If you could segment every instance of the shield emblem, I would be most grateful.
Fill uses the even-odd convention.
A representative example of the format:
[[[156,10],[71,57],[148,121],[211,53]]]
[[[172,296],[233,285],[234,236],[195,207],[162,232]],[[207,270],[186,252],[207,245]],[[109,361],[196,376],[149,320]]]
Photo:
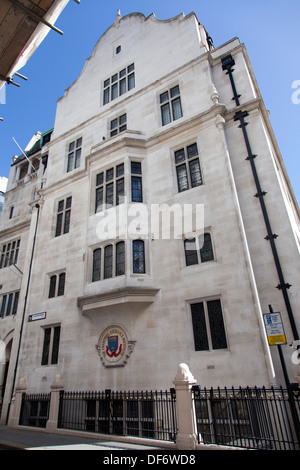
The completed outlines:
[[[108,344],[108,348],[111,353],[115,353],[117,351],[118,347],[118,335],[111,335],[113,336],[108,336],[107,340]]]

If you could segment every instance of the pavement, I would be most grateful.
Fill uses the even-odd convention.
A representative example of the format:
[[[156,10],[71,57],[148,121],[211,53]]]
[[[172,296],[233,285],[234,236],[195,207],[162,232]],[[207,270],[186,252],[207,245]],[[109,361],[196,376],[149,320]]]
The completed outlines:
[[[10,428],[4,425],[0,425],[0,450],[100,450],[109,452],[114,451],[145,451],[149,452],[158,450],[163,451],[163,448],[159,447],[149,446],[124,442],[113,441],[95,438],[95,439],[76,436],[57,434],[52,434],[42,431],[20,428]]]

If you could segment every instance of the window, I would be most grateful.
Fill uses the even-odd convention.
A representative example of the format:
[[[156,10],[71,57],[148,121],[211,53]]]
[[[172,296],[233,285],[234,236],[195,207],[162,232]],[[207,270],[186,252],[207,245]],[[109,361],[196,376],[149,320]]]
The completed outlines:
[[[15,315],[17,312],[19,296],[19,291],[14,292],[2,295],[1,309],[0,312],[0,317],[8,316],[11,315]]]
[[[57,213],[56,226],[55,237],[68,233],[70,228],[71,206],[72,202],[72,198],[71,196],[63,200],[59,201],[58,204]]]
[[[118,134],[118,133],[123,132],[127,129],[127,117],[125,113],[117,118],[113,119],[110,123],[110,135],[111,137]]]
[[[106,208],[118,205],[123,202],[124,198],[124,163],[118,165],[96,175],[96,183],[95,206],[95,213],[100,212]]]
[[[178,191],[181,192],[198,186],[202,184],[202,179],[200,165],[199,161],[197,144],[195,143],[184,148],[181,148],[174,153],[178,187]]]
[[[69,144],[68,153],[67,172],[69,172],[79,167],[80,167],[81,154],[82,146],[82,138],[80,138],[75,141],[74,141]]]
[[[93,251],[93,263],[92,282],[98,281],[102,279],[106,279],[125,274],[125,243],[126,242],[122,241],[115,244],[109,244],[104,247],[98,248]]]
[[[143,202],[142,189],[142,167],[140,162],[133,162],[132,160],[131,165],[131,198],[132,202]]]
[[[41,365],[52,365],[58,363],[58,357],[60,337],[60,326],[53,326],[55,327],[44,328],[44,338],[42,356]]]
[[[136,273],[141,274],[145,273],[145,258],[144,245],[144,241],[142,240],[135,240],[132,242],[133,254],[133,273]]]
[[[11,206],[10,208],[9,215],[9,219],[12,219],[14,211],[14,206]]]
[[[48,298],[52,298],[58,296],[62,296],[64,295],[65,285],[66,274],[64,271],[63,273],[52,275],[50,278],[49,289]]]
[[[221,303],[219,299],[213,300],[191,304],[191,309],[195,349],[197,351],[227,349],[227,343],[223,318]]]
[[[165,125],[182,117],[182,111],[180,93],[179,86],[176,86],[168,90],[160,95],[160,103],[161,109],[162,125]]]
[[[214,260],[214,256],[213,251],[211,237],[210,233],[206,233],[197,238],[185,239],[184,244],[186,262],[186,266],[190,266],[196,264],[203,263],[209,261]]]
[[[18,239],[2,245],[1,252],[0,265],[0,269],[4,268],[13,264],[17,264],[19,251],[20,243],[20,239]]]
[[[103,86],[103,104],[106,104],[134,88],[135,86],[135,79],[134,64],[130,64],[130,65],[124,68],[120,71],[104,81]]]

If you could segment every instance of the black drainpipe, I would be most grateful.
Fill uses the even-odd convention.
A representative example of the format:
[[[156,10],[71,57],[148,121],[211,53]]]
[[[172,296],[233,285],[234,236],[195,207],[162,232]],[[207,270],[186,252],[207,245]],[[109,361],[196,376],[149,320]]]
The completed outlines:
[[[267,235],[265,239],[270,242],[271,247],[274,260],[279,279],[279,284],[275,287],[282,291],[283,296],[289,318],[292,331],[294,336],[294,340],[298,340],[299,336],[295,322],[293,313],[288,294],[288,290],[291,286],[290,284],[285,282],[278,254],[275,242],[275,240],[279,235],[274,234],[272,230],[264,198],[267,193],[261,189],[260,183],[255,164],[256,155],[252,153],[252,151],[246,128],[248,124],[244,119],[249,115],[247,111],[239,110],[234,117],[234,121],[240,121],[240,125],[238,127],[242,129],[244,139],[248,154],[247,159],[250,163],[257,191],[255,195],[259,200],[267,231]],[[233,76],[234,69],[232,68],[235,62],[231,55],[228,55],[222,59],[222,67],[229,76],[234,95],[233,99],[238,107],[240,104],[239,99],[241,95],[238,95],[236,89]]]

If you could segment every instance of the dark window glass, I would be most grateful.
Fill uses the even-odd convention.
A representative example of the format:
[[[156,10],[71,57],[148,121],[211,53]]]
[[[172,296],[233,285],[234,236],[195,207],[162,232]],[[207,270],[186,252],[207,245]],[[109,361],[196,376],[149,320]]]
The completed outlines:
[[[198,351],[205,350],[209,350],[208,338],[205,319],[204,308],[203,302],[195,304],[191,305],[192,320],[193,326],[194,338],[195,350]]]
[[[57,364],[58,362],[59,343],[60,339],[60,326],[56,326],[58,327],[54,327],[53,336],[52,353],[51,360],[51,364]]]
[[[210,328],[212,341],[212,345],[213,349],[227,349],[227,343],[223,318],[221,304],[220,300],[207,301],[207,306],[209,318]]]
[[[201,262],[203,262],[210,261],[214,259],[212,244],[211,240],[211,236],[209,233],[205,233],[204,236],[200,237],[200,252]]]
[[[51,298],[55,297],[56,289],[56,281],[57,277],[58,276],[54,275],[50,277],[50,280],[49,293],[48,297]]]
[[[65,283],[66,274],[65,273],[61,273],[59,276],[58,288],[58,292],[57,295],[60,296],[64,295]]]
[[[93,251],[93,272],[92,281],[94,282],[100,280],[101,276],[101,249],[99,248]]]
[[[144,241],[142,240],[134,240],[133,243],[133,273],[138,273],[140,274],[145,273],[145,262],[144,245]]]
[[[196,246],[196,241],[194,237],[193,239],[189,239],[185,240],[184,244],[186,261],[186,265],[188,266],[196,264],[198,264],[198,258]]]
[[[125,244],[124,242],[120,242],[116,244],[116,276],[122,275],[125,274]]]
[[[49,355],[50,346],[51,332],[51,328],[46,328],[44,331],[44,339],[43,348],[41,365],[48,365]]]
[[[104,279],[111,278],[113,274],[112,269],[113,271],[113,246],[111,245],[109,245],[105,247],[104,252]]]

